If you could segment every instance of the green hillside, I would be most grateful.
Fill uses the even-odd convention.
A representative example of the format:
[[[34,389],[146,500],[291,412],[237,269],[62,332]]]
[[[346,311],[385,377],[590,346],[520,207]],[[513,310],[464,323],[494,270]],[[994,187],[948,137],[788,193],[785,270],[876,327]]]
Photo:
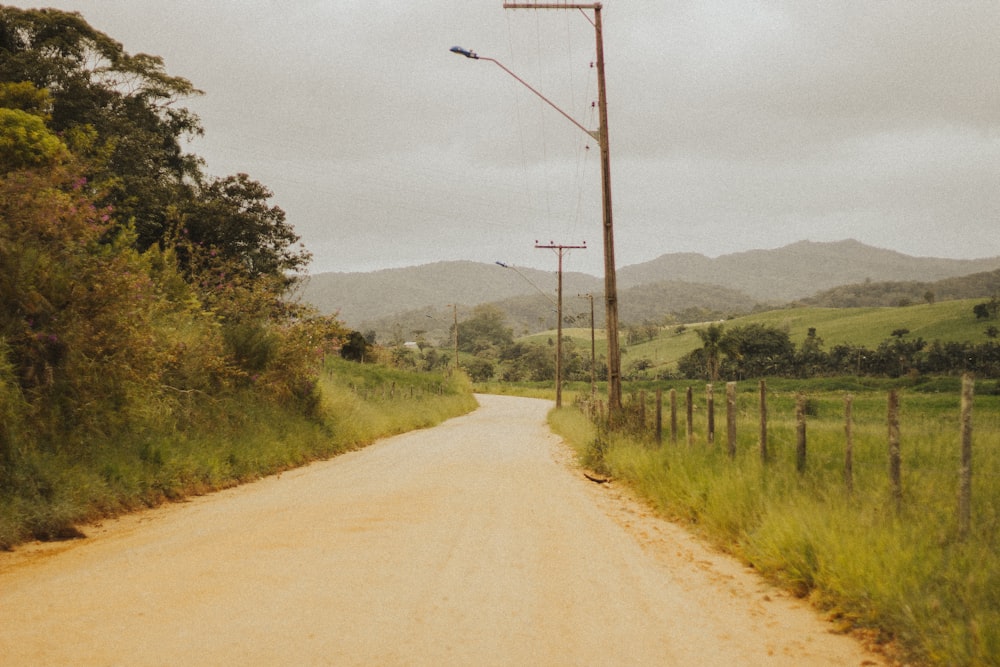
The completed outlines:
[[[858,345],[873,348],[899,329],[908,329],[907,339],[922,338],[926,341],[985,343],[989,339],[985,331],[991,325],[1000,328],[1000,322],[977,320],[972,308],[985,299],[967,299],[901,307],[857,308],[831,308],[801,307],[762,312],[726,320],[723,325],[730,327],[759,323],[787,330],[797,347],[804,341],[810,328],[814,328],[825,349],[842,344]],[[695,330],[711,324],[707,323],[664,327],[655,339],[632,345],[623,344],[623,369],[633,360],[648,359],[658,368],[670,368],[681,356],[703,345]],[[564,328],[564,336],[571,338],[579,347],[590,349],[590,328]],[[527,342],[546,342],[556,336],[553,330],[518,339]],[[597,330],[596,335],[599,356],[604,353],[605,331]]]

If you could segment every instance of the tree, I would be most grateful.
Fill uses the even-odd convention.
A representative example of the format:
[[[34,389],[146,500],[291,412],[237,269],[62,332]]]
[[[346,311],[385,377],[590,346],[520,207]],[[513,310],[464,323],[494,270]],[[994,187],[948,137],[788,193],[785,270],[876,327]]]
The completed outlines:
[[[475,307],[472,316],[465,320],[458,323],[458,348],[463,351],[475,354],[493,348],[501,348],[513,344],[513,330],[505,325],[505,313],[497,307],[489,304],[483,304]]]
[[[242,173],[237,175],[213,180],[199,187],[196,198],[188,202],[181,215],[182,225],[181,234],[189,243],[218,253],[224,259],[231,260],[243,268],[249,277],[254,278],[264,275],[286,275],[304,269],[312,257],[303,247],[293,247],[300,239],[287,222],[284,210],[267,202],[273,194],[264,186]]]
[[[780,375],[789,371],[794,365],[794,346],[787,331],[759,323],[730,328],[721,344],[725,346],[727,359],[722,368],[726,375],[736,377],[763,377],[769,375]]]
[[[354,331],[350,331],[347,335],[347,337],[341,348],[340,354],[343,359],[359,362],[364,362],[369,349],[369,345],[365,338],[360,332]]]
[[[65,139],[71,150],[88,161],[87,177],[100,193],[99,205],[112,205],[112,218],[120,227],[135,226],[137,247],[141,250],[161,241],[168,232],[167,206],[190,196],[188,185],[201,177],[201,160],[181,150],[182,139],[202,133],[199,119],[176,102],[201,93],[186,79],[167,75],[160,57],[125,52],[121,44],[91,27],[79,14],[48,9],[34,11],[0,6],[0,82],[19,84],[26,82],[49,93],[51,100],[49,128]]]
[[[817,334],[815,327],[810,327],[807,332],[807,336],[795,356],[795,364],[799,377],[811,377],[821,370],[825,366],[827,359],[826,355],[822,352],[823,340]]]
[[[1000,300],[996,297],[992,297],[990,301],[974,305],[973,311],[977,319],[993,319],[997,317],[1000,312]]]
[[[703,329],[696,329],[695,331],[702,343],[703,357],[706,367],[707,375],[710,381],[714,382],[718,380],[719,372],[720,355],[724,349],[724,325],[715,323]]]
[[[54,166],[63,162],[69,157],[69,151],[63,142],[47,128],[42,117],[21,110],[0,107],[0,174],[21,169],[49,166]]]
[[[463,364],[466,371],[472,380],[478,382],[485,382],[489,380],[493,377],[495,370],[494,363],[488,359],[480,357],[476,357]]]

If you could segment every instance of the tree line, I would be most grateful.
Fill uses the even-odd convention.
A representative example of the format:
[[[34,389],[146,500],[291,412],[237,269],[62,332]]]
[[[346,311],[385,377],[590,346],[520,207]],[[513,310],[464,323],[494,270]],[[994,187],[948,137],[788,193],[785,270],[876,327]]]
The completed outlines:
[[[202,158],[184,151],[185,141],[204,132],[197,117],[182,102],[200,93],[189,80],[167,74],[159,56],[127,53],[119,42],[93,28],[78,13],[0,7],[0,485],[17,478],[24,489],[32,486],[23,463],[39,448],[75,455],[140,436],[144,429],[183,428],[218,396],[238,394],[305,413],[316,410],[316,387],[322,355],[339,347],[346,333],[338,322],[296,302],[295,286],[311,257],[267,188],[244,173],[217,178],[206,175]]]
[[[895,377],[916,374],[955,375],[971,372],[980,377],[1000,377],[1000,344],[991,339],[983,343],[927,341],[920,337],[910,338],[908,329],[898,329],[872,349],[862,345],[838,344],[826,350],[815,328],[810,328],[805,340],[798,347],[792,342],[786,330],[758,323],[727,328],[722,322],[695,330],[703,346],[683,356],[678,362],[678,373],[687,379],[734,380],[767,376],[798,378],[844,375]]]

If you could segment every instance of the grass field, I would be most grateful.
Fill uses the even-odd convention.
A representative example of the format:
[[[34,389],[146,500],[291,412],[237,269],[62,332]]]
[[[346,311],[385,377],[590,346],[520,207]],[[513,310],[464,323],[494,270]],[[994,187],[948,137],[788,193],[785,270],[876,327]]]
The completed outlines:
[[[874,348],[898,329],[909,329],[908,339],[922,338],[927,341],[984,343],[989,340],[985,332],[989,323],[975,318],[973,307],[985,299],[968,299],[898,307],[841,309],[805,307],[769,311],[726,320],[723,326],[734,327],[754,323],[761,323],[787,330],[793,343],[800,345],[805,339],[810,328],[814,328],[828,350],[835,345],[848,344]],[[647,359],[653,362],[653,371],[675,368],[678,359],[703,345],[694,331],[710,323],[685,325],[680,331],[677,326],[665,326],[656,339],[622,347],[624,369],[631,360]],[[564,336],[572,339],[579,349],[590,351],[590,328],[563,328]],[[538,333],[518,340],[544,343],[555,336],[555,330]],[[606,331],[601,329],[595,332],[598,355],[605,354]]]
[[[1000,449],[1000,397],[982,392],[994,383],[984,384],[975,398],[971,529],[964,539],[958,533],[957,510],[960,460],[959,393],[953,380],[901,391],[902,500],[897,508],[889,489],[886,388],[864,388],[851,378],[845,380],[853,395],[853,492],[847,492],[844,473],[845,448],[844,391],[831,380],[816,383],[776,382],[768,389],[768,464],[759,455],[759,409],[756,383],[740,384],[737,405],[737,456],[731,460],[727,454],[724,389],[716,390],[716,443],[708,444],[704,385],[694,391],[693,446],[687,445],[683,407],[678,442],[656,445],[649,435],[610,435],[597,429],[579,410],[568,408],[552,413],[552,426],[574,444],[583,459],[637,488],[662,513],[682,522],[828,612],[844,628],[876,629],[910,660],[935,665],[1000,665]],[[795,394],[803,390],[808,398],[806,470],[796,472]]]

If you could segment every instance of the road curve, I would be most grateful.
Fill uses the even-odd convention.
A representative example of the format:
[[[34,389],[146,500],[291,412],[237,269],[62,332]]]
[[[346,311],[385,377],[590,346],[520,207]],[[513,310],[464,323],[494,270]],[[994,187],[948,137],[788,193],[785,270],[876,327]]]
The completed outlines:
[[[387,439],[368,448],[255,483],[88,529],[89,539],[55,545],[34,545],[0,557],[0,665],[837,665],[883,664],[851,638],[834,634],[805,604],[771,589],[742,566],[699,545],[682,530],[657,519],[615,490],[589,483],[574,469],[564,446],[544,425],[548,401],[481,395],[479,410],[434,428]]]

